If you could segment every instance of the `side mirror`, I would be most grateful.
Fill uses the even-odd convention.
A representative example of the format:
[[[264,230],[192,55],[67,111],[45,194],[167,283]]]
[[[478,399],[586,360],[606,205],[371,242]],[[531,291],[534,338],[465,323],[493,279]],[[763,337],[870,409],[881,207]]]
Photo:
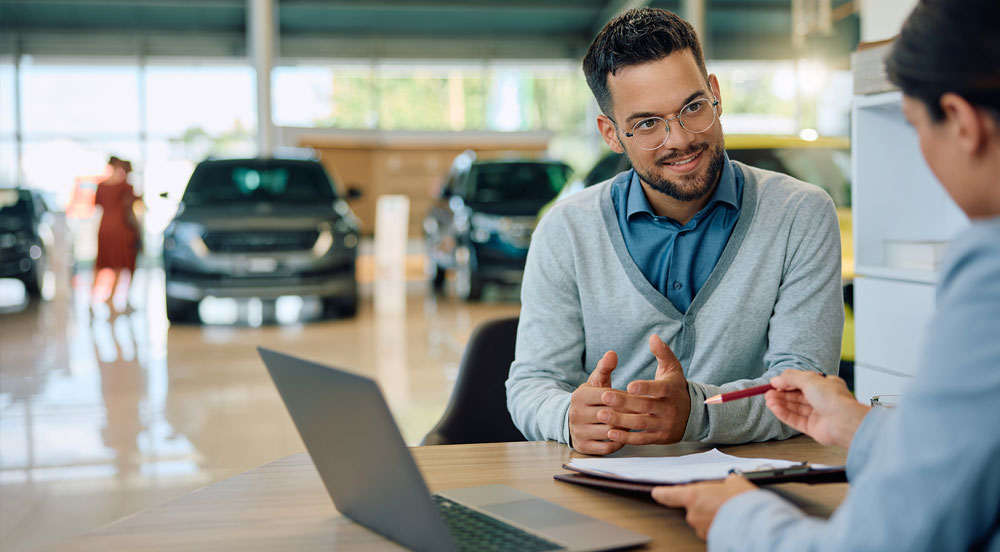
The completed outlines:
[[[349,186],[346,191],[348,200],[354,200],[362,197],[363,193],[361,189],[355,186]]]
[[[166,199],[168,198],[168,192],[163,192],[159,194],[159,197]]]

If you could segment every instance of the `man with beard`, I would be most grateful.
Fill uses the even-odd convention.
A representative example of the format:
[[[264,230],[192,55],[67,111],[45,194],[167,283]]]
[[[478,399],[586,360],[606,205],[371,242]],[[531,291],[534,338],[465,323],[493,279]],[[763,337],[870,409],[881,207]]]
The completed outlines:
[[[634,168],[554,205],[534,233],[525,271],[515,358],[506,387],[511,418],[528,439],[561,441],[586,454],[609,454],[628,444],[664,444],[684,440],[735,443],[790,437],[798,432],[778,422],[766,407],[762,396],[716,405],[702,404],[711,395],[768,383],[771,378],[790,368],[836,374],[843,322],[838,219],[831,199],[819,188],[779,174],[729,161],[720,122],[722,105],[717,78],[707,73],[698,39],[690,25],[669,11],[651,8],[633,9],[610,21],[596,37],[583,62],[585,75],[603,113],[596,120],[603,138],[612,150],[627,155]]]

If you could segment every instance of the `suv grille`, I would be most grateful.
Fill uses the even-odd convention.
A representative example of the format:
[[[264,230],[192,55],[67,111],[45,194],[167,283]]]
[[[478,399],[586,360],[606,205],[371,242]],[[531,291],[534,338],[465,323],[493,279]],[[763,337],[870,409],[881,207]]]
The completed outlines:
[[[532,234],[536,224],[536,219],[533,217],[511,218],[510,222],[506,224],[501,224],[500,231],[501,238],[506,242],[516,247],[524,249],[528,248]]]
[[[233,253],[250,252],[301,251],[311,249],[319,236],[318,230],[305,230],[303,231],[208,231],[203,236],[203,240],[210,251],[217,252],[229,252]]]

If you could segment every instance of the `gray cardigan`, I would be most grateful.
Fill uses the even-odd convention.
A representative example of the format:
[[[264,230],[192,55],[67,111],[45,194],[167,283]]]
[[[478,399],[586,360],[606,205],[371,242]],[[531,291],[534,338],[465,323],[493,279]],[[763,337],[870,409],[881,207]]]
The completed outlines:
[[[653,379],[656,362],[646,343],[655,332],[674,350],[688,379],[692,407],[683,439],[723,443],[737,443],[790,437],[797,432],[779,422],[766,408],[762,396],[708,407],[701,404],[709,395],[762,384],[785,369],[796,368],[837,374],[843,324],[839,226],[832,200],[819,188],[784,175],[739,164],[745,176],[740,218],[718,263],[686,313],[681,313],[645,278],[626,250],[610,195],[611,179],[558,202],[543,219],[533,235],[522,285],[522,303],[515,356],[506,385],[508,404],[514,423],[528,439],[569,441],[567,416],[571,392],[584,382],[607,350],[616,350],[620,362],[612,374],[613,388],[623,389],[634,379]],[[615,178],[628,178],[630,170]]]

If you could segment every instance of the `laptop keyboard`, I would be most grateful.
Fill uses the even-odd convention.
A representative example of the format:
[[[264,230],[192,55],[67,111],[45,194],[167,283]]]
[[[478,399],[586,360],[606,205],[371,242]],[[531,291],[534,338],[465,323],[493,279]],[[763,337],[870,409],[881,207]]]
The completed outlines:
[[[560,546],[445,498],[437,495],[432,496],[460,551],[491,552],[531,552],[565,549]]]

